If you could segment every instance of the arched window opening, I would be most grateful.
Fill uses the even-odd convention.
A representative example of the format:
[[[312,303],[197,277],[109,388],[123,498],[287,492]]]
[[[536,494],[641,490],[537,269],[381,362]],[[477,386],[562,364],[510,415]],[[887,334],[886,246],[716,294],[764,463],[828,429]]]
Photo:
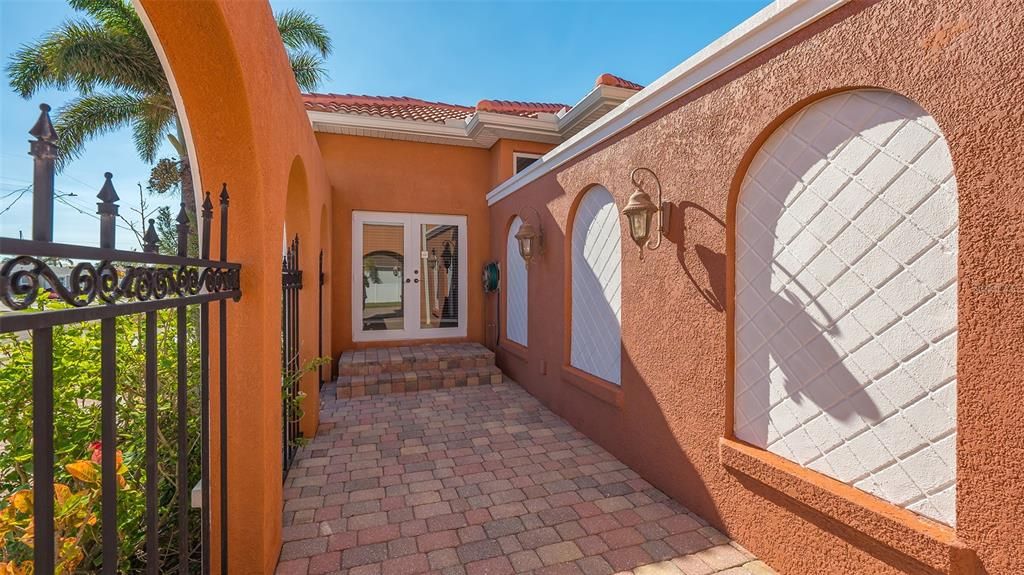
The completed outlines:
[[[523,224],[523,220],[517,216],[510,225],[507,237],[506,254],[506,338],[511,341],[523,346],[528,346],[528,270],[525,261],[520,254],[517,240],[515,235]]]
[[[571,366],[615,384],[621,384],[621,271],[621,232],[618,220],[619,214],[611,194],[605,188],[598,186],[586,192],[577,209],[572,227],[571,250],[572,289],[571,312]]]
[[[936,122],[919,106],[899,94],[881,90],[857,90],[831,96],[810,104],[780,126],[757,152],[742,183],[736,208],[735,435],[740,439],[945,524],[955,525],[956,450],[957,225],[958,221],[957,188],[948,146]]]

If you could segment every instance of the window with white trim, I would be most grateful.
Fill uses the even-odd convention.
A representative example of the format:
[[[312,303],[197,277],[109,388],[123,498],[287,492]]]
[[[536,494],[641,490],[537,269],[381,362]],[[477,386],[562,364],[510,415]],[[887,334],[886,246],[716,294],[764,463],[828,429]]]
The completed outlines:
[[[522,171],[540,159],[542,155],[538,154],[519,152],[513,152],[513,174],[516,174]]]

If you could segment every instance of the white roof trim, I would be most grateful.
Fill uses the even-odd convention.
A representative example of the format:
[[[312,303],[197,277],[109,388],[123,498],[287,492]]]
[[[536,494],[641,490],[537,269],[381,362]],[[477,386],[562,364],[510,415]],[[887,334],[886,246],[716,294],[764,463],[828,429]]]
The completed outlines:
[[[307,115],[314,130],[327,133],[347,133],[366,136],[419,141],[428,141],[447,144],[488,148],[500,138],[506,138],[557,144],[564,142],[567,131],[581,122],[585,122],[598,112],[618,105],[637,92],[629,89],[602,85],[594,88],[577,104],[567,112],[560,110],[559,114],[541,113],[534,118],[487,111],[477,111],[464,119],[451,118],[442,123],[335,112],[307,110]]]
[[[487,195],[488,205],[492,205],[565,163],[627,128],[685,94],[695,89],[770,46],[848,2],[850,0],[777,0],[686,60],[595,122],[544,155],[541,159],[497,186]]]

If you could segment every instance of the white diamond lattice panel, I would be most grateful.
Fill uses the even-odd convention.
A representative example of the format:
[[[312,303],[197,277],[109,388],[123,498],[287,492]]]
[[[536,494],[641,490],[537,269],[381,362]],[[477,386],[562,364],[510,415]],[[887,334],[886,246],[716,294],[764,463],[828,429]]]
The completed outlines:
[[[587,191],[578,208],[572,230],[572,254],[571,365],[579,369],[615,384],[620,384],[621,340],[620,266],[621,262],[621,233],[618,220],[618,212],[610,192],[599,186]]]
[[[513,221],[508,232],[506,251],[507,272],[506,285],[506,337],[510,340],[524,346],[528,345],[528,273],[526,264],[519,252],[518,241],[515,236],[524,222],[517,216]]]
[[[735,432],[739,438],[945,524],[955,525],[956,344],[957,328],[957,192],[950,152],[937,124],[923,109],[901,95],[879,90],[857,90],[825,98],[806,107],[779,127],[756,154],[744,179],[737,206]]]

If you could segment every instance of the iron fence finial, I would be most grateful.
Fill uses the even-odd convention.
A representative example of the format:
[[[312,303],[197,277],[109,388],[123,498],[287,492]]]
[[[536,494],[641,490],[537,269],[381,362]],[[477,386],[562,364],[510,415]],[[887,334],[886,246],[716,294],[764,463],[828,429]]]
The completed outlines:
[[[213,214],[213,205],[210,197],[210,193],[207,190],[202,206],[202,222],[200,244],[201,257],[206,260],[210,254],[210,237],[211,225]]]
[[[176,221],[177,221],[179,225],[189,225],[189,219],[186,210],[185,202],[181,202],[179,211],[176,217]]]
[[[229,196],[226,183],[223,183],[221,192],[219,197],[221,205],[227,205],[229,202]]]
[[[57,133],[53,126],[49,114],[50,106],[44,103],[39,106],[41,112],[34,126],[30,129],[29,134],[38,140],[54,146],[58,138]]]
[[[212,217],[213,209],[212,211],[213,205],[210,196],[210,192],[205,192],[205,197],[202,206],[202,213],[204,220]]]
[[[104,174],[105,181],[96,198],[100,199],[102,204],[113,204],[119,200],[119,198],[112,183],[112,173],[106,171]]]
[[[148,219],[148,226],[143,238],[144,242],[143,251],[149,253],[158,253],[158,244],[159,238],[155,229],[155,219]]]
[[[181,202],[179,212],[176,218],[177,224],[176,228],[177,234],[177,254],[184,257],[188,252],[188,240],[190,224],[190,220],[186,209],[185,202]]]

